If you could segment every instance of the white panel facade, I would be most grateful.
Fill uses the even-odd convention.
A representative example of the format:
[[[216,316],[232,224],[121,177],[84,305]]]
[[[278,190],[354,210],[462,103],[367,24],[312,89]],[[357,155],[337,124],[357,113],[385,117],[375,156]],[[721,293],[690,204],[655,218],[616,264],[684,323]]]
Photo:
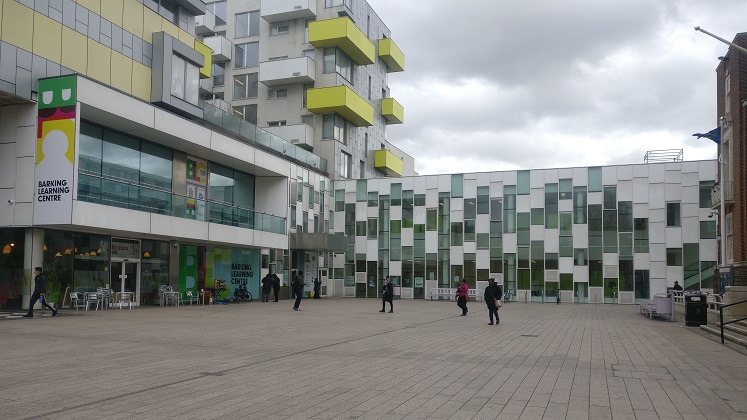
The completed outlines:
[[[682,238],[682,227],[666,227],[666,244],[667,248],[681,248],[683,243]]]

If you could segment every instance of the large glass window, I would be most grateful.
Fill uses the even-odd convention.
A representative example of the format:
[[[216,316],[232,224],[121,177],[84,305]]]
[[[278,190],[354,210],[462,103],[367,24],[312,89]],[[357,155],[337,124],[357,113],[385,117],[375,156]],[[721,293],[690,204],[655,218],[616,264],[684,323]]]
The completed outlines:
[[[238,106],[233,107],[233,113],[244,120],[256,125],[257,123],[257,104],[248,105]]]
[[[716,221],[700,221],[700,239],[716,239],[717,235],[717,225]]]
[[[677,227],[681,226],[681,207],[679,202],[670,202],[666,203],[667,217],[667,227]]]
[[[545,184],[545,212],[544,216],[545,218],[544,223],[546,228],[550,229],[554,229],[558,228],[558,184]]]
[[[340,176],[347,179],[351,177],[352,167],[352,159],[350,155],[344,152],[340,152]]]
[[[649,245],[648,218],[634,218],[633,224],[634,226],[634,252],[639,253],[649,253]]]
[[[339,141],[344,144],[347,144],[348,134],[348,126],[346,120],[338,114],[333,113],[323,115],[323,126],[322,139],[331,139]]]
[[[522,170],[517,172],[517,181],[516,190],[518,195],[528,195],[530,192],[530,170]]]
[[[212,66],[213,86],[224,86],[225,82],[225,63],[213,63]]]
[[[712,207],[712,193],[714,185],[714,181],[700,181],[699,186],[699,207],[709,209]]]
[[[477,214],[490,214],[490,206],[489,187],[485,186],[480,186],[482,187],[477,187],[477,191],[476,210]]]
[[[573,187],[573,224],[587,224],[587,192],[586,187],[580,186],[578,187]]]
[[[226,0],[221,0],[223,1],[219,1],[212,3],[206,4],[206,9],[211,12],[216,16],[216,25],[225,25],[227,18],[227,10],[226,6],[227,2]]]
[[[323,67],[323,73],[337,73],[351,83],[354,83],[354,62],[348,55],[338,48],[324,48]]]
[[[588,177],[588,192],[602,192],[602,167],[591,167],[587,169]]]
[[[235,14],[236,21],[235,30],[235,38],[240,38],[250,36],[255,36],[259,35],[260,21],[260,11],[252,11],[250,12]]]
[[[198,105],[199,89],[199,71],[198,67],[192,64],[176,54],[172,55],[172,72],[171,95],[178,98],[186,101],[194,105]]]
[[[234,68],[239,68],[256,67],[259,63],[259,42],[236,44],[234,48],[235,49],[234,60]]]
[[[249,73],[251,74],[235,75],[234,78],[234,82],[233,99],[235,100],[239,99],[256,98],[258,95],[258,73]]]
[[[172,150],[88,123],[84,121],[81,125],[79,160],[79,174],[78,199],[93,202],[100,202],[115,206],[169,214],[171,205],[172,171]]]

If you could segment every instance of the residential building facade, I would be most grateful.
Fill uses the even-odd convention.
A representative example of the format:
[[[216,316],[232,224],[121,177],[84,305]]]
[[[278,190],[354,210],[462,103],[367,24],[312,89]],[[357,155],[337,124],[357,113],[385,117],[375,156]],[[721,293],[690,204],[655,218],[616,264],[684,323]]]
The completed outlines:
[[[391,95],[388,83],[389,73],[404,71],[406,57],[392,40],[390,31],[365,0],[264,0],[212,0],[207,2],[207,13],[197,20],[197,32],[213,52],[212,79],[202,82],[201,95],[205,100],[221,104],[240,117],[324,158],[330,163],[330,176],[334,179],[358,179],[415,174],[413,158],[387,141],[387,126],[404,122],[404,109]]]

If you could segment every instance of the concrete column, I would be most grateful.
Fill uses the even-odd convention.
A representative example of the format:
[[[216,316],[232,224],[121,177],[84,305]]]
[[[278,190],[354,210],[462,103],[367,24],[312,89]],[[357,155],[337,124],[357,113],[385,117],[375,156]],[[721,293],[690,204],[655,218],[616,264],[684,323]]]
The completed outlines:
[[[34,287],[34,267],[39,266],[43,266],[44,240],[44,230],[40,229],[29,228],[25,230],[24,253],[24,281],[22,285],[23,296],[22,299],[22,308],[28,310],[29,306],[30,297]]]

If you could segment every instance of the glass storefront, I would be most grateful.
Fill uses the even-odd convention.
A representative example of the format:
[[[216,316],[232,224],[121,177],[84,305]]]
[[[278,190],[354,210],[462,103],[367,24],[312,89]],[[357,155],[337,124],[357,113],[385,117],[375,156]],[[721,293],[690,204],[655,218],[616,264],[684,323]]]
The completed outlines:
[[[24,261],[25,229],[0,229],[0,247],[2,251],[0,254],[0,309],[20,309],[22,304],[23,286],[31,279],[31,274],[30,270],[24,270],[23,265]]]

